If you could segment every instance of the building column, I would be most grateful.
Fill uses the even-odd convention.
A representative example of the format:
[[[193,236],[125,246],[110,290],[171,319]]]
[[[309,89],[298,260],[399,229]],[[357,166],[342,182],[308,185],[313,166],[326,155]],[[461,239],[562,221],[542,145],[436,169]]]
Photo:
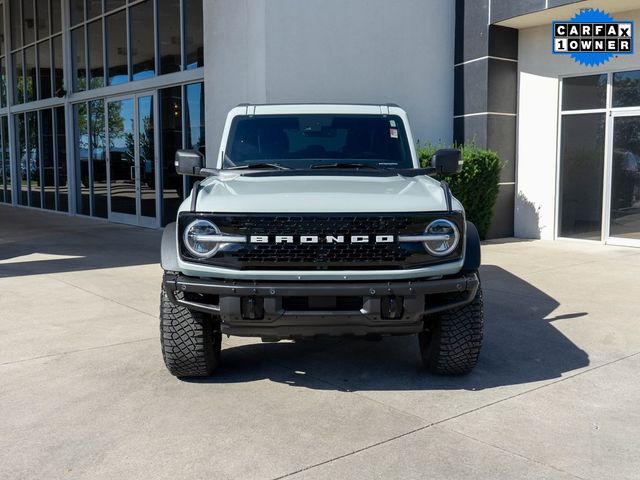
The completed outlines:
[[[456,12],[455,92],[454,97],[454,141],[461,143],[472,143],[479,147],[496,151],[503,164],[500,179],[499,192],[487,238],[513,236],[516,162],[517,87],[518,30],[490,24],[490,0],[457,0]]]

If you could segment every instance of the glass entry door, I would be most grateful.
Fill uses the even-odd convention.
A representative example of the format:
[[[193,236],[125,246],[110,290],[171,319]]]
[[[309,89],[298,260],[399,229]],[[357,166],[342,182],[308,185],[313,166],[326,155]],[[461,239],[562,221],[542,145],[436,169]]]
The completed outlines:
[[[607,225],[607,243],[623,245],[640,246],[640,110],[614,113],[612,118],[613,126],[609,162],[608,214]]]
[[[151,227],[159,226],[157,213],[159,204],[157,196],[156,120],[154,113],[155,97],[153,93],[145,93],[133,96],[108,100],[106,112],[108,129],[107,148],[109,183],[109,219],[113,221]]]

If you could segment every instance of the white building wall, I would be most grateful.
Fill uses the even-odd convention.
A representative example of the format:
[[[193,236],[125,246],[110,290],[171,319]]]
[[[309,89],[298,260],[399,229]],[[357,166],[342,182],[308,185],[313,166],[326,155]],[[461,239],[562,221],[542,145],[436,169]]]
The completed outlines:
[[[209,151],[217,149],[227,110],[239,103],[316,102],[398,103],[408,111],[415,137],[423,142],[452,142],[454,34],[454,2],[450,0],[348,0],[212,0],[205,2],[205,71],[207,143]]]
[[[551,54],[551,26],[522,29],[519,33],[519,56],[518,60],[519,74],[517,164],[515,222],[514,229],[516,237],[555,239],[556,207],[556,186],[559,97],[560,76],[591,74],[606,72],[640,69],[640,59],[638,55],[622,55],[598,67],[586,67],[579,64],[568,56]],[[635,51],[640,51],[640,10],[631,12],[615,13],[615,18],[636,20]]]

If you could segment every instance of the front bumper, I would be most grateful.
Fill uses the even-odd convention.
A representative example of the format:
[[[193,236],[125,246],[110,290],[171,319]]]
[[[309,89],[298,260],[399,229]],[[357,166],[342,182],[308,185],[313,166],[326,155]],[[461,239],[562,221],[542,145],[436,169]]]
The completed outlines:
[[[472,301],[479,286],[479,279],[475,273],[434,279],[418,279],[398,281],[289,282],[275,281],[240,281],[191,277],[166,271],[163,279],[165,291],[172,302],[190,309],[215,315],[220,318],[222,332],[231,335],[282,338],[319,335],[386,335],[419,333],[423,328],[423,316],[464,305]]]

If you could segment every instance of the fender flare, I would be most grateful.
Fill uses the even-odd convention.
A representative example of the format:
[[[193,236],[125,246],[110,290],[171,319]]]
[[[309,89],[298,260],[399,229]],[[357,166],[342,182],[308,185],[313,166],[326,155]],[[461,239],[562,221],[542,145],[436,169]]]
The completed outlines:
[[[176,235],[176,222],[167,225],[164,230],[161,242],[161,266],[166,271],[179,271],[177,254]]]
[[[477,228],[472,222],[466,221],[466,235],[465,258],[462,270],[463,273],[471,273],[475,272],[479,269],[481,262],[481,247],[479,234]]]

